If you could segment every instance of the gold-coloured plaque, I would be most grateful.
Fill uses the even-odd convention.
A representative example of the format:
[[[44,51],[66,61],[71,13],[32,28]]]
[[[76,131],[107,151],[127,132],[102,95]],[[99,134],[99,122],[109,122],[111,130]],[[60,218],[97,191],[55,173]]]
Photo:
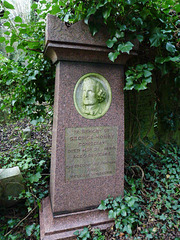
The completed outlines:
[[[115,175],[116,170],[117,148],[117,141],[118,127],[114,126],[115,127],[98,127],[76,128],[67,128],[66,131],[66,181],[78,180],[79,179],[84,179]]]
[[[111,102],[111,90],[110,86],[108,82],[102,75],[95,73],[90,73],[81,77],[78,81],[75,87],[74,92],[74,103],[77,111],[84,117],[88,119],[96,119],[102,117],[108,110],[110,106]]]

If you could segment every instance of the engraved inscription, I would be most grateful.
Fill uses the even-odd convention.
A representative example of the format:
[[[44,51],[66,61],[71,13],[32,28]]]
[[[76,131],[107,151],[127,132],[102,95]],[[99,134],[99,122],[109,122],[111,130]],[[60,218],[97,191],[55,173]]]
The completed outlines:
[[[98,127],[76,128],[67,128],[66,131],[66,181],[70,181],[78,179],[84,179],[100,177],[105,176],[110,176],[115,174],[116,169],[117,147],[117,141],[118,127],[114,126],[115,127]]]

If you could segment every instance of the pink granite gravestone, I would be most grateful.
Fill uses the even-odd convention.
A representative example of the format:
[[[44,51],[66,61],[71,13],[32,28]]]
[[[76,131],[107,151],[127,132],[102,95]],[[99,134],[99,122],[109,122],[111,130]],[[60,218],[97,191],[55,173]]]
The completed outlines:
[[[106,211],[99,211],[97,207],[103,199],[106,199],[108,195],[115,197],[123,194],[124,176],[124,102],[123,91],[124,65],[129,56],[125,55],[119,57],[115,64],[112,64],[107,57],[109,50],[106,46],[108,36],[102,31],[92,38],[87,25],[82,22],[79,22],[69,27],[54,16],[48,15],[47,21],[46,38],[45,56],[51,57],[52,62],[57,63],[56,72],[53,130],[51,167],[50,188],[50,197],[43,200],[40,215],[41,239],[45,240],[64,239],[75,239],[73,233],[77,230],[81,230],[89,225],[104,229],[112,224],[112,220],[108,219],[108,215]]]

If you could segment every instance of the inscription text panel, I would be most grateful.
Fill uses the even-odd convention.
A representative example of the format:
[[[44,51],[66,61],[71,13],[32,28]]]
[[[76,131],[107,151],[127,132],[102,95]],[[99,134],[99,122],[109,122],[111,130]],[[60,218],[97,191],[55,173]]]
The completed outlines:
[[[97,178],[95,177],[110,176],[115,175],[116,168],[117,150],[117,141],[118,127],[115,126],[111,127],[97,127],[75,128],[67,128],[66,131],[66,181],[70,181],[80,179]]]

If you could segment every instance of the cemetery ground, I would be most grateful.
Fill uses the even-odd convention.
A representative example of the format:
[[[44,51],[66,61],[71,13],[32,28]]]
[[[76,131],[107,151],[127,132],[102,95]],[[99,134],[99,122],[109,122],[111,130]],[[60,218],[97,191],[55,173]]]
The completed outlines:
[[[75,232],[77,239],[109,240],[122,239],[151,239],[180,240],[180,183],[179,179],[180,173],[180,149],[174,144],[162,144],[158,149],[147,143],[137,145],[130,149],[126,149],[125,158],[125,188],[124,197],[120,197],[113,199],[110,195],[100,203],[99,209],[109,211],[109,217],[115,219],[115,225],[105,231],[94,230],[89,226],[79,233]],[[33,126],[27,119],[17,121],[11,120],[0,123],[0,138],[1,142],[0,149],[0,168],[7,168],[19,166],[24,179],[25,191],[20,194],[17,204],[8,208],[4,208],[0,205],[0,240],[7,239],[11,240],[18,239],[40,239],[39,232],[39,209],[41,206],[41,200],[48,195],[49,183],[50,156],[51,152],[52,118],[47,116],[46,121]]]

